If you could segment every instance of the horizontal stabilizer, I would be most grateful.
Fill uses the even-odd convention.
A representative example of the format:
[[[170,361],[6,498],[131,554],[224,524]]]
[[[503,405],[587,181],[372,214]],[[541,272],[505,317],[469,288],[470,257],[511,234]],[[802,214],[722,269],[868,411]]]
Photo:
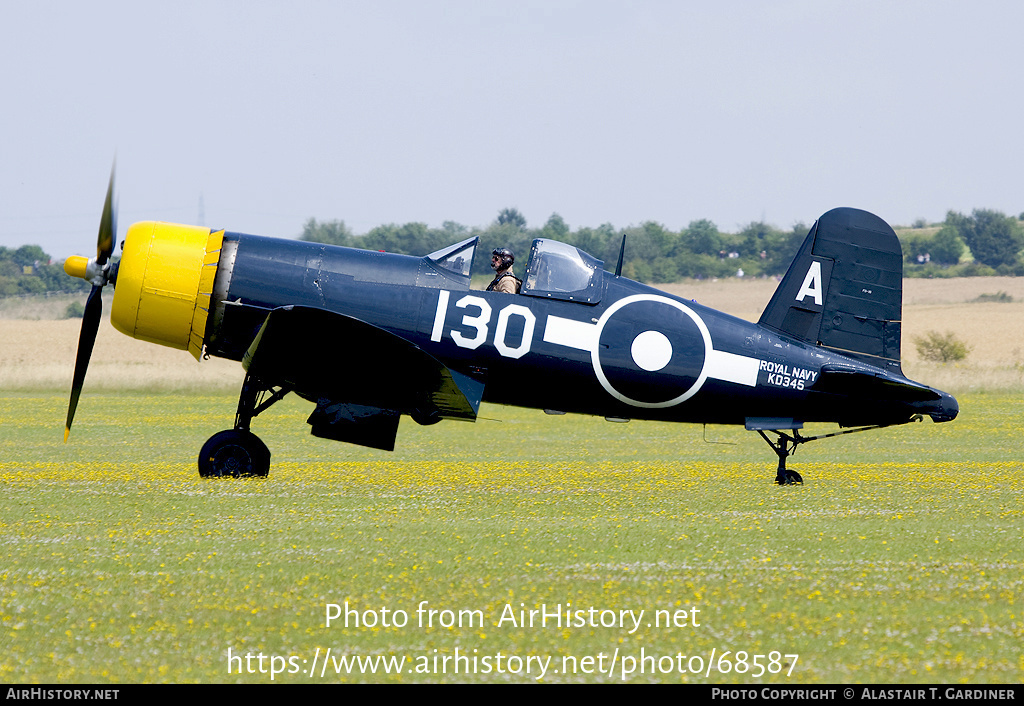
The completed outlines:
[[[821,216],[810,231],[793,262],[758,322],[778,332],[881,366],[893,372],[900,372],[902,288],[902,250],[895,232],[881,219],[865,211],[839,207]]]
[[[814,391],[846,396],[869,397],[876,397],[881,400],[903,402],[925,402],[939,400],[942,396],[938,391],[907,379],[899,379],[854,369],[835,367],[826,364],[822,368],[818,379],[813,386]]]

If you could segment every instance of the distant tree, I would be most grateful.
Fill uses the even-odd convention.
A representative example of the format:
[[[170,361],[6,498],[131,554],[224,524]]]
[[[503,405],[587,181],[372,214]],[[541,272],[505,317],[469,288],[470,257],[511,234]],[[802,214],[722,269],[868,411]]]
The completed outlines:
[[[48,263],[50,259],[49,255],[38,245],[24,245],[15,250],[11,254],[11,260],[21,267],[30,266],[34,267]]]
[[[790,231],[782,231],[765,222],[752,222],[743,228],[738,235],[740,241],[739,250],[742,257],[752,259],[760,264],[760,270],[765,273],[780,274],[785,272],[807,232],[807,227],[800,223]]]
[[[36,280],[41,291],[52,292],[71,292],[86,291],[91,288],[91,284],[83,279],[68,276],[63,269],[63,262],[51,264],[45,264],[35,268],[33,275],[22,277],[22,284],[23,290],[29,281]],[[120,257],[116,257],[112,260],[117,261]]]
[[[69,303],[64,312],[64,318],[68,319],[73,318],[83,318],[85,311],[84,305],[78,301],[74,301]]]
[[[617,247],[620,241],[620,237],[611,224],[605,224],[596,229],[581,228],[576,231],[569,240],[571,244],[600,259],[604,259],[607,268],[614,270],[614,265],[617,261],[618,253]],[[610,242],[614,250],[614,254],[610,257],[606,251],[609,246]]]
[[[956,228],[945,224],[931,240],[929,252],[931,256],[931,260],[941,265],[954,265],[958,263],[965,249],[964,243],[959,236]]]
[[[439,241],[436,237],[437,231],[432,231],[423,223],[413,223],[401,225],[390,224],[376,227],[364,236],[361,246],[369,249],[422,256],[446,244]]]
[[[527,224],[526,218],[521,214],[517,208],[505,208],[500,211],[496,220],[497,225],[511,225],[520,229],[525,229]]]
[[[74,292],[87,290],[92,286],[83,279],[69,277],[63,270],[62,263],[51,263],[51,257],[39,245],[26,245],[13,249],[0,246],[0,297],[6,296],[50,292]]]
[[[956,228],[958,234],[970,250],[975,260],[996,269],[1002,265],[1011,266],[1017,263],[1019,253],[1024,244],[1024,233],[1019,222],[1015,219],[997,211],[986,209],[975,209],[970,217],[951,211],[947,214],[946,225]]]
[[[626,277],[641,282],[650,282],[652,278],[652,270],[648,263],[641,260],[629,260],[624,264],[622,274]]]
[[[736,269],[734,260],[722,259],[717,254],[713,255],[702,253],[683,252],[674,258],[679,276],[700,279],[729,276],[735,273]]]
[[[792,226],[791,230],[783,235],[773,255],[775,272],[784,273],[795,258],[798,251],[810,231],[810,227],[802,222],[797,222]]]
[[[678,235],[669,230],[663,225],[654,221],[646,221],[640,225],[646,237],[655,249],[656,257],[667,257],[672,253],[679,242]]]
[[[655,273],[654,265],[661,259],[666,259],[677,243],[675,236],[661,225],[652,220],[626,229],[625,261],[622,273],[629,278],[647,282],[654,281]],[[658,266],[657,282],[673,281],[678,277],[674,264],[663,264]],[[613,269],[618,259],[618,248],[621,242],[621,237],[608,245],[607,249],[615,252],[611,258],[606,258],[606,264]],[[627,271],[626,265],[633,263],[633,267]],[[627,272],[633,272],[635,276],[630,276]]]
[[[659,257],[650,263],[650,281],[657,283],[665,283],[677,281],[679,278],[679,272],[673,259],[666,257]]]
[[[470,234],[470,230],[468,227],[453,221],[444,221],[439,232],[443,240],[453,242],[467,238]]]
[[[737,235],[740,255],[746,257],[757,257],[763,251],[767,251],[771,238],[777,231],[764,221],[752,222],[743,228]]]
[[[717,227],[712,221],[705,219],[690,222],[682,239],[687,248],[694,253],[718,256],[722,246],[722,238]]]
[[[914,340],[918,353],[922,359],[943,364],[962,360],[966,358],[971,349],[966,343],[962,341],[952,332],[940,333],[931,329],[923,336],[915,336]]]
[[[919,264],[925,261],[921,258],[926,258],[930,261],[931,255],[932,243],[933,239],[924,234],[916,233],[912,233],[908,234],[904,233],[900,238],[900,242],[905,262],[909,264]]]
[[[0,276],[7,276],[16,277],[21,275],[23,271],[23,264],[15,259],[14,255],[16,251],[6,248],[0,248]]]
[[[570,228],[558,213],[553,213],[547,221],[541,232],[541,237],[562,241],[566,241],[570,232]]]
[[[331,245],[352,246],[354,237],[351,231],[342,220],[336,220],[320,223],[315,218],[311,218],[303,225],[303,231],[299,239],[305,241]]]

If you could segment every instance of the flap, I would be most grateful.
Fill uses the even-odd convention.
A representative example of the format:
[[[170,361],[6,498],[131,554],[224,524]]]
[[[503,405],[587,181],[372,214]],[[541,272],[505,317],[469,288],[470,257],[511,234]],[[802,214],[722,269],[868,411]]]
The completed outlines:
[[[314,436],[389,451],[394,451],[400,415],[393,411],[353,404],[320,400],[316,408],[307,421],[311,426],[311,432]]]
[[[475,420],[485,385],[474,378],[452,371],[421,348],[406,339],[355,318],[322,309],[298,306],[288,306],[272,310],[241,362],[246,370],[268,385],[287,387],[306,399],[351,403],[423,417]]]

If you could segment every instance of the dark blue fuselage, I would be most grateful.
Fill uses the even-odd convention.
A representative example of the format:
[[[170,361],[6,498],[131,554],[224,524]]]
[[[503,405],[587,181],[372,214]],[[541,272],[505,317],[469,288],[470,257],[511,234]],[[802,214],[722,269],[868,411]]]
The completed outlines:
[[[530,293],[528,287],[521,296],[469,289],[469,277],[438,267],[430,259],[246,235],[227,233],[206,340],[208,354],[241,360],[271,310],[288,304],[321,308],[366,322],[414,343],[451,369],[483,381],[486,402],[613,417],[740,425],[759,418],[836,422],[845,426],[896,423],[918,413],[941,413],[945,400],[927,403],[898,394],[879,396],[879,387],[862,391],[822,387],[822,370],[854,371],[901,383],[907,379],[866,363],[600,270],[589,284],[587,302]],[[324,331],[311,331],[295,346],[360,345],[360,340],[336,341]]]

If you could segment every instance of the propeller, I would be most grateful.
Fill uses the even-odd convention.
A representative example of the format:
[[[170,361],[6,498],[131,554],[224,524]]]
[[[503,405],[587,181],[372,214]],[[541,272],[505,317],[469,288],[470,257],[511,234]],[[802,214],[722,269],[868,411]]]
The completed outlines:
[[[88,280],[92,285],[85,307],[64,434],[64,442],[67,442],[102,316],[101,290],[106,284],[116,279],[116,268],[111,267],[110,258],[113,252],[116,233],[116,215],[113,200],[115,167],[112,168],[97,238],[97,253],[94,259],[77,256],[68,257],[63,266],[67,274]]]

